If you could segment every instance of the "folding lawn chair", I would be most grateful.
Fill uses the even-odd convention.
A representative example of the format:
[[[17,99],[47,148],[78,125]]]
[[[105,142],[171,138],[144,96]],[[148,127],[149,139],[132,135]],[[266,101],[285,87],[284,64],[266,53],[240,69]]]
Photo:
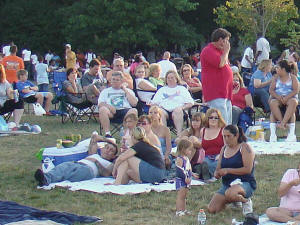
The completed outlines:
[[[64,123],[68,121],[69,119],[72,123],[77,122],[83,122],[81,121],[89,122],[92,118],[96,120],[95,116],[94,115],[95,107],[97,107],[87,100],[81,103],[73,103],[67,100],[66,94],[63,89],[63,82],[67,79],[66,77],[66,73],[64,72],[56,72],[55,70],[53,77],[53,89],[55,93],[55,97],[53,103],[54,104],[60,103],[59,110],[60,110],[61,118],[61,122]],[[82,97],[86,95],[85,93],[79,93],[74,95],[81,95]],[[85,99],[87,99],[86,96]]]

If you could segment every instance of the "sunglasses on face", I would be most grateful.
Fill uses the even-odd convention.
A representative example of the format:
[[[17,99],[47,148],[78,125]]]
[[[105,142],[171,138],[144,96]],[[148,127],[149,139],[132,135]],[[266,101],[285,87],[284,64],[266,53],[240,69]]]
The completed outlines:
[[[184,72],[189,72],[190,70],[189,69],[185,69],[185,70],[182,71]]]
[[[142,121],[144,122],[138,122],[137,125],[140,126],[142,125],[143,126],[147,125],[149,123]]]
[[[220,117],[218,117],[211,116],[207,118],[211,119],[218,120],[219,118]]]

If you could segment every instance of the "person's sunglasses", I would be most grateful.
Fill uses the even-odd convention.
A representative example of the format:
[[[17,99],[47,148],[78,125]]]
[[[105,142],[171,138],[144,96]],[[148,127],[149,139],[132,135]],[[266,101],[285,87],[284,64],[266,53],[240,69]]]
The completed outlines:
[[[142,125],[143,126],[147,125],[147,122],[138,122],[137,124],[138,126]]]
[[[217,120],[219,119],[219,117],[215,117],[211,116],[207,118]]]
[[[183,70],[183,72],[189,72],[190,70],[191,69],[187,69]]]

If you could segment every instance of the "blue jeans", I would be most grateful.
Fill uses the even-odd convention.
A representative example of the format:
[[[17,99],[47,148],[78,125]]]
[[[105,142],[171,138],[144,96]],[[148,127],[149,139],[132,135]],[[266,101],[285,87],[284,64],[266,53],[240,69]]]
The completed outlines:
[[[231,124],[232,122],[232,105],[230,100],[223,98],[218,98],[207,102],[210,108],[214,108],[219,110],[220,111],[223,118],[227,125]]]
[[[65,162],[58,165],[47,173],[44,174],[48,184],[67,180],[73,182],[88,180],[94,178],[94,175],[92,169],[86,165],[74,162]]]
[[[269,100],[269,96],[270,96],[268,91],[266,89],[262,88],[254,88],[254,94],[258,96],[259,97],[261,102],[263,105],[264,109],[266,112],[270,112],[270,108],[268,100]]]
[[[207,156],[205,156],[204,163],[205,161],[208,165],[209,172],[212,178],[213,176],[214,178],[214,173],[216,169],[218,161],[218,160],[211,159]]]

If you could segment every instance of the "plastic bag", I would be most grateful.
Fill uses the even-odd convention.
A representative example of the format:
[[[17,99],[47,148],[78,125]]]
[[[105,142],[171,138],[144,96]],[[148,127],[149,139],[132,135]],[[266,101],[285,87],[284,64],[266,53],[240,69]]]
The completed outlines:
[[[45,113],[46,115],[46,112],[42,106],[38,103],[37,103],[33,104],[33,106],[35,115],[40,116],[44,115]]]

